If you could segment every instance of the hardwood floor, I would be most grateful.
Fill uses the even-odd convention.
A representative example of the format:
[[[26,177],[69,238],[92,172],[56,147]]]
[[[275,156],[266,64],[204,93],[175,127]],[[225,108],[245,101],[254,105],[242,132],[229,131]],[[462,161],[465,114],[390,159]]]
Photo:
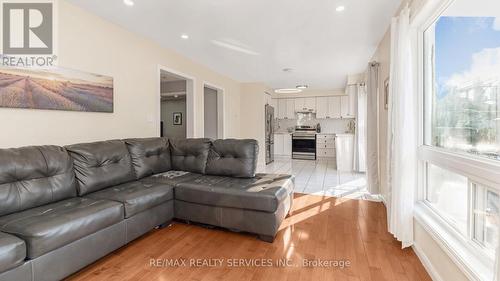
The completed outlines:
[[[153,231],[139,239],[107,256],[72,276],[67,280],[156,280],[160,281],[175,280],[246,280],[250,281],[263,280],[339,280],[344,281],[373,280],[399,280],[403,281],[422,280],[431,280],[412,249],[401,250],[401,246],[387,231],[385,209],[382,203],[359,200],[302,194],[295,194],[294,211],[284,222],[274,243],[261,242],[252,234],[235,233],[218,229],[207,229],[199,226],[176,223],[169,227]],[[302,267],[304,259],[328,261],[336,260],[349,261],[350,265],[343,268],[335,267]],[[185,260],[188,265],[168,266],[150,266],[152,259]],[[198,259],[222,259],[223,265],[193,267],[188,264]],[[234,259],[245,259],[237,262],[249,262],[274,263],[272,267],[244,266],[236,267]],[[294,263],[286,267],[276,265],[280,259],[289,259]]]

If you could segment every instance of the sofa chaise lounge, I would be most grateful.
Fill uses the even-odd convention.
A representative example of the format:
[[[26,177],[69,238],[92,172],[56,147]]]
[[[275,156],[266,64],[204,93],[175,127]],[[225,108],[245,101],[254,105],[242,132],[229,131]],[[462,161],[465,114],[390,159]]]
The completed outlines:
[[[173,218],[217,226],[233,230],[254,233],[262,240],[272,243],[282,221],[291,209],[295,179],[289,175],[255,174],[259,144],[254,140],[228,140],[147,138],[139,139],[113,140],[64,146],[37,146],[7,149],[0,149],[0,281],[13,280],[60,280],[146,233],[156,227],[170,224]]]

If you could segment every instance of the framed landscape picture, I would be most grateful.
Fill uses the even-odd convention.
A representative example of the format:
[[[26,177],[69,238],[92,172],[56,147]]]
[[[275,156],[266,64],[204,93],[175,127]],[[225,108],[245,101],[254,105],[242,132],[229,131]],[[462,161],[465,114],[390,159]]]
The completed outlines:
[[[173,115],[173,125],[182,125],[182,113],[180,112],[174,112]]]
[[[17,108],[39,109],[113,113],[113,79],[112,77],[56,67],[51,69],[2,68],[0,68],[0,107]]]

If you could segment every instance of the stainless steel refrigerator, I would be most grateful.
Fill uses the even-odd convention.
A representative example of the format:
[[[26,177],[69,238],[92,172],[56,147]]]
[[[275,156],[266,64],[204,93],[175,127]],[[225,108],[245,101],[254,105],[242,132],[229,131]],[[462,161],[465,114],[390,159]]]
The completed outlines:
[[[274,161],[274,109],[271,105],[266,105],[265,108],[265,142],[266,160],[266,164],[268,164]]]

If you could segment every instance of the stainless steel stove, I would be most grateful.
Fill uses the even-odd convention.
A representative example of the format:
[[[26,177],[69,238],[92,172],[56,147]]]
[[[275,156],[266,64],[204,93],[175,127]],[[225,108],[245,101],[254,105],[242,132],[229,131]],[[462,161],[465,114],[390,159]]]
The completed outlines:
[[[296,126],[295,131],[292,135],[292,159],[316,160],[316,126]]]

